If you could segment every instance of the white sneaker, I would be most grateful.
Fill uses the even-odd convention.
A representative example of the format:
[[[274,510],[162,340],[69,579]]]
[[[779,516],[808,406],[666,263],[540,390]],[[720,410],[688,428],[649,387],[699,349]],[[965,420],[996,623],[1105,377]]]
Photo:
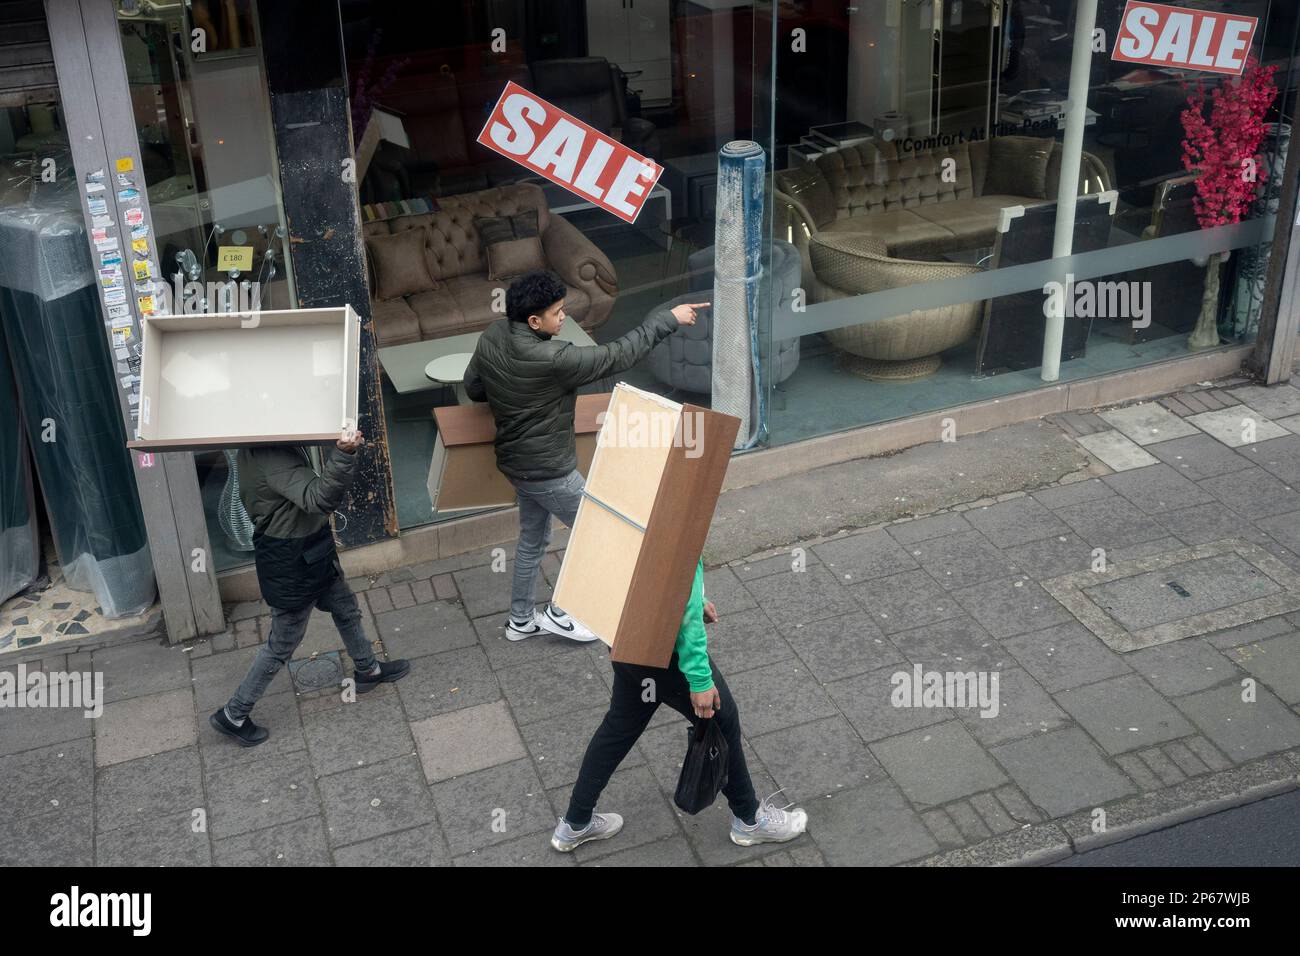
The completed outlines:
[[[792,840],[806,831],[807,815],[803,809],[789,805],[778,808],[772,802],[777,793],[762,801],[755,817],[755,823],[751,826],[734,817],[729,835],[732,842],[740,846],[750,846],[762,843],[785,842]]]
[[[611,838],[621,831],[624,821],[620,815],[612,813],[605,814],[593,813],[590,823],[581,830],[575,830],[561,817],[551,839],[551,845],[560,852],[570,852],[586,842]]]
[[[543,632],[542,627],[536,622],[540,615],[535,610],[533,617],[525,623],[516,621],[512,616],[508,618],[505,633],[507,640],[514,642],[520,641]]]
[[[516,621],[513,617],[508,618],[505,635],[508,640],[516,642],[544,632],[549,632],[583,643],[591,642],[597,639],[593,633],[575,621],[564,612],[548,604],[545,610],[534,610],[532,619],[527,622]]]
[[[596,635],[572,618],[564,611],[548,603],[545,610],[536,612],[534,620],[543,629],[579,642],[585,643],[597,640]]]

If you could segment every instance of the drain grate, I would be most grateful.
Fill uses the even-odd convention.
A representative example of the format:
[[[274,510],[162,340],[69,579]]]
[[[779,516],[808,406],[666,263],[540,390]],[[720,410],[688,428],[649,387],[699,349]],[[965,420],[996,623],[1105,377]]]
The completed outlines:
[[[291,661],[289,666],[291,679],[299,693],[319,690],[330,687],[336,687],[342,682],[343,670],[338,651],[331,651],[307,660]]]
[[[1114,563],[1104,571],[1079,571],[1041,582],[1043,588],[1111,649],[1122,653],[1209,633],[1300,610],[1300,574],[1257,545],[1242,538],[1227,538],[1201,545]]]

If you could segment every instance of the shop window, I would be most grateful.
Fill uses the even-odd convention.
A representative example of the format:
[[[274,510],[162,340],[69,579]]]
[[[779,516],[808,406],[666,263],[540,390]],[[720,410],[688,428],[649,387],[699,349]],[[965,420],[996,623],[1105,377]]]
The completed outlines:
[[[118,23],[164,290],[160,306],[177,314],[293,308],[295,300],[255,6],[250,0],[165,6],[119,2]],[[216,567],[221,570],[252,561],[252,527],[240,501],[234,449],[196,454],[195,459]]]
[[[1256,334],[1295,97],[1296,10],[1261,0],[1190,0],[1179,5],[1188,17],[1211,11],[1256,21],[1253,40],[1234,57],[1245,76],[1206,72],[1171,38],[1161,64],[1134,63],[1116,55],[1125,0],[1008,0],[998,3],[885,0],[878,5],[777,4],[773,232],[799,250],[808,309],[774,311],[772,337],[800,347],[799,372],[774,391],[771,431],[775,443],[992,397],[1252,342]],[[1076,46],[1078,15],[1096,7],[1096,31]],[[1080,65],[1088,93],[1071,112],[1070,83]],[[1212,198],[1231,176],[1246,184],[1227,205]],[[1205,146],[1186,156],[1183,142],[1200,140]],[[1216,97],[1242,108],[1215,110]]]
[[[759,136],[769,121],[756,114],[755,58],[771,47],[771,21],[767,3],[696,4],[679,0],[589,0],[584,5],[523,1],[420,6],[373,1],[346,4],[343,10],[354,140],[358,143],[359,183],[399,524],[405,528],[461,515],[432,512],[426,485],[436,437],[433,408],[457,402],[454,363],[466,361],[480,332],[503,315],[504,278],[492,278],[477,220],[536,213],[542,251],[525,265],[554,270],[568,286],[566,333],[581,344],[609,343],[676,301],[706,301],[711,295],[719,149],[729,141]],[[476,143],[485,121],[510,81],[665,168],[634,224]],[[686,401],[709,402],[709,344],[698,338],[685,350],[663,346],[618,379]],[[418,231],[424,242],[398,238]],[[586,390],[609,390],[610,381]]]

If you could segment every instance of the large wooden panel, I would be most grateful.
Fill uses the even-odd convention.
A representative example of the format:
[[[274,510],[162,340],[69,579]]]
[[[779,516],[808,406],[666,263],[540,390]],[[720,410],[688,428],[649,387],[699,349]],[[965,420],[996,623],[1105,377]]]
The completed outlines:
[[[572,530],[554,595],[555,602],[611,646],[613,660],[665,668],[671,657],[689,592],[740,424],[737,418],[693,406],[681,406],[621,384],[616,389],[605,417],[585,494]],[[633,433],[628,413],[667,417],[660,434]]]
[[[556,604],[588,628],[607,644],[614,645],[642,545],[643,532],[585,497],[579,507],[553,598]]]
[[[589,494],[644,527],[649,520],[666,463],[673,446],[673,437],[680,421],[681,405],[620,383],[612,395],[598,439],[598,449],[586,487]]]
[[[739,418],[686,404],[681,413],[690,420],[691,431],[685,433],[695,438],[694,448],[675,448],[667,459],[652,514],[641,545],[612,654],[615,661],[666,668],[671,657],[680,625],[740,424]]]

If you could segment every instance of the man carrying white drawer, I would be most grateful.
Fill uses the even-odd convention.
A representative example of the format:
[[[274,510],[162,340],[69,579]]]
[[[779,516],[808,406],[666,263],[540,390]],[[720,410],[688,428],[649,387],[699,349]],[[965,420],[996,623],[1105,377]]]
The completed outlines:
[[[272,609],[271,633],[259,649],[247,674],[227,704],[210,716],[211,726],[248,748],[267,740],[269,731],[253,723],[249,713],[302,641],[313,609],[330,612],[353,664],[356,691],[362,694],[384,683],[396,681],[410,671],[408,660],[379,661],[364,633],[358,603],[342,573],[328,516],[338,508],[354,478],[363,436],[357,431],[345,433],[334,447],[324,453],[322,472],[316,473],[306,449],[287,445],[240,449],[238,456],[241,500],[253,524],[256,571],[263,599]]]

